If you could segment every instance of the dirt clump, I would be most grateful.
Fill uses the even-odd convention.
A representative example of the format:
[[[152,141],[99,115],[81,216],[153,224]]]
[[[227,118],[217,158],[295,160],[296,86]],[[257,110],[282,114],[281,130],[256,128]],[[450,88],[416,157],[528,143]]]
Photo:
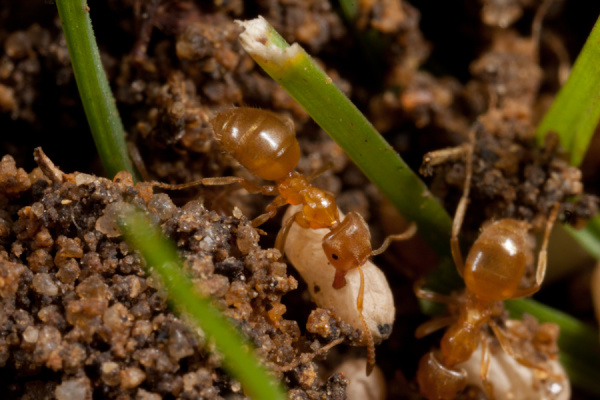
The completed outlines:
[[[280,369],[305,353],[312,353],[334,339],[358,339],[360,334],[330,315],[327,319],[327,331],[309,324],[308,333],[303,334],[297,322],[283,318],[287,307],[281,303],[281,296],[297,287],[297,281],[287,274],[287,266],[279,261],[279,253],[273,249],[263,250],[258,245],[258,235],[243,215],[222,217],[195,200],[177,208],[165,193],[153,194],[144,183],[133,185],[127,174],[121,173],[112,181],[80,173],[46,176],[38,169],[28,174],[17,166],[9,155],[2,160],[0,199],[4,202],[2,246],[0,250],[0,294],[2,305],[0,332],[0,358],[3,381],[10,398],[34,396],[41,380],[45,389],[59,398],[155,398],[222,398],[230,394],[242,395],[241,387],[221,370],[221,357],[207,350],[208,340],[200,330],[191,328],[168,308],[165,296],[156,277],[145,272],[138,254],[130,249],[108,220],[115,213],[110,210],[120,203],[134,204],[144,210],[178,246],[187,272],[196,286],[232,319],[257,347],[260,356],[289,386],[296,398],[343,398],[345,381],[339,374],[323,381],[311,356],[291,368]],[[38,160],[46,164],[41,170],[52,170],[52,165],[38,153]]]

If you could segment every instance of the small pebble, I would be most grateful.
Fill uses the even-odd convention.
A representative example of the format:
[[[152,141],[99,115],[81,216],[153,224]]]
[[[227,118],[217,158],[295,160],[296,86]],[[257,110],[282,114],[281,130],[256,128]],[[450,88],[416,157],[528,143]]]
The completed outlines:
[[[130,389],[134,388],[138,386],[146,379],[146,375],[140,368],[131,367],[124,370],[120,371],[120,377],[121,385],[120,383],[122,389]]]
[[[90,385],[90,381],[85,377],[78,378],[64,381],[56,387],[55,394],[57,400],[91,400],[92,396]]]
[[[39,273],[34,276],[33,281],[33,286],[36,291],[40,294],[51,296],[56,296],[58,293],[58,288],[53,281],[51,276],[47,273]]]

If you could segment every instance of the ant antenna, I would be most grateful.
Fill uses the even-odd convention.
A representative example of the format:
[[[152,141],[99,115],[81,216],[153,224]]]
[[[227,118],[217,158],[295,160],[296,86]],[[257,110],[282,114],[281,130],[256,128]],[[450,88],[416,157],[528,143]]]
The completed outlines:
[[[375,346],[373,338],[370,330],[362,313],[363,309],[364,285],[364,275],[361,267],[357,267],[360,275],[360,284],[359,291],[357,299],[357,308],[359,313],[359,317],[364,330],[363,337],[366,342],[367,352],[367,358],[366,375],[370,376],[374,368],[375,364]]]
[[[534,16],[532,24],[532,39],[537,51],[539,47],[542,26],[543,20],[547,13],[554,0],[544,0],[537,10]]]
[[[387,236],[384,241],[382,245],[377,249],[371,252],[370,256],[375,256],[380,254],[386,251],[392,241],[401,241],[406,240],[412,238],[416,234],[417,230],[417,226],[415,222],[412,222],[409,226],[403,233],[391,235]]]

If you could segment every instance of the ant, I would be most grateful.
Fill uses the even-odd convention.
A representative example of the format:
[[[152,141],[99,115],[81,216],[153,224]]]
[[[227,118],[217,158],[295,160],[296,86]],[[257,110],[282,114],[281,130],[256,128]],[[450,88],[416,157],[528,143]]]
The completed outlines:
[[[322,247],[329,261],[336,271],[332,286],[336,289],[341,289],[346,285],[345,274],[356,267],[360,274],[361,284],[357,301],[357,306],[363,327],[369,355],[367,368],[368,374],[372,371],[374,364],[374,344],[372,336],[362,314],[364,289],[364,277],[361,267],[370,257],[383,253],[393,240],[407,240],[415,234],[417,226],[413,223],[404,233],[388,236],[380,248],[376,250],[371,249],[369,228],[360,214],[351,212],[341,221],[335,197],[330,193],[311,185],[311,181],[324,171],[318,171],[307,177],[295,170],[301,155],[300,148],[292,121],[270,111],[246,107],[228,109],[218,113],[211,121],[216,137],[228,153],[253,174],[265,180],[274,181],[275,185],[260,186],[241,177],[223,177],[205,178],[198,182],[192,182],[181,185],[168,185],[157,183],[156,186],[171,189],[181,189],[199,184],[206,185],[223,185],[238,183],[251,193],[259,193],[276,196],[274,200],[266,206],[266,212],[252,220],[252,226],[257,227],[276,215],[278,208],[287,204],[294,205],[302,205],[302,210],[297,212],[282,228],[276,240],[276,247],[283,255],[283,245],[293,222],[306,229],[317,229],[326,228],[331,231],[322,239]]]
[[[472,173],[472,163],[476,131],[471,130],[468,143],[460,147],[435,151],[424,155],[424,165],[433,165],[446,158],[464,154],[466,159],[464,189],[455,214],[452,228],[451,245],[452,256],[459,273],[464,280],[466,288],[463,302],[449,296],[423,290],[421,281],[415,284],[415,292],[418,298],[453,305],[458,308],[458,318],[451,316],[440,317],[427,322],[418,327],[416,336],[420,338],[449,325],[441,341],[441,351],[431,351],[423,356],[418,364],[417,379],[422,395],[429,399],[453,399],[466,387],[467,375],[457,365],[468,360],[481,342],[482,350],[480,375],[486,392],[494,397],[492,383],[487,380],[490,358],[485,332],[482,328],[489,325],[506,353],[525,366],[537,368],[537,364],[515,354],[497,321],[504,311],[502,301],[529,296],[538,291],[545,275],[548,239],[559,210],[559,203],[553,207],[547,220],[543,241],[538,256],[535,282],[527,287],[519,287],[526,270],[526,257],[528,250],[526,234],[530,226],[527,222],[509,218],[500,219],[482,228],[482,232],[473,244],[464,263],[458,237],[468,204]]]

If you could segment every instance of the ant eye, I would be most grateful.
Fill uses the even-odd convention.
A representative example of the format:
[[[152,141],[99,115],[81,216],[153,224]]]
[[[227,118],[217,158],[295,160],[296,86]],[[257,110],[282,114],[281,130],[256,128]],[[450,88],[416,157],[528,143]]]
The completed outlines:
[[[332,254],[332,258],[335,260],[339,260],[337,259],[339,258],[337,254]]]

